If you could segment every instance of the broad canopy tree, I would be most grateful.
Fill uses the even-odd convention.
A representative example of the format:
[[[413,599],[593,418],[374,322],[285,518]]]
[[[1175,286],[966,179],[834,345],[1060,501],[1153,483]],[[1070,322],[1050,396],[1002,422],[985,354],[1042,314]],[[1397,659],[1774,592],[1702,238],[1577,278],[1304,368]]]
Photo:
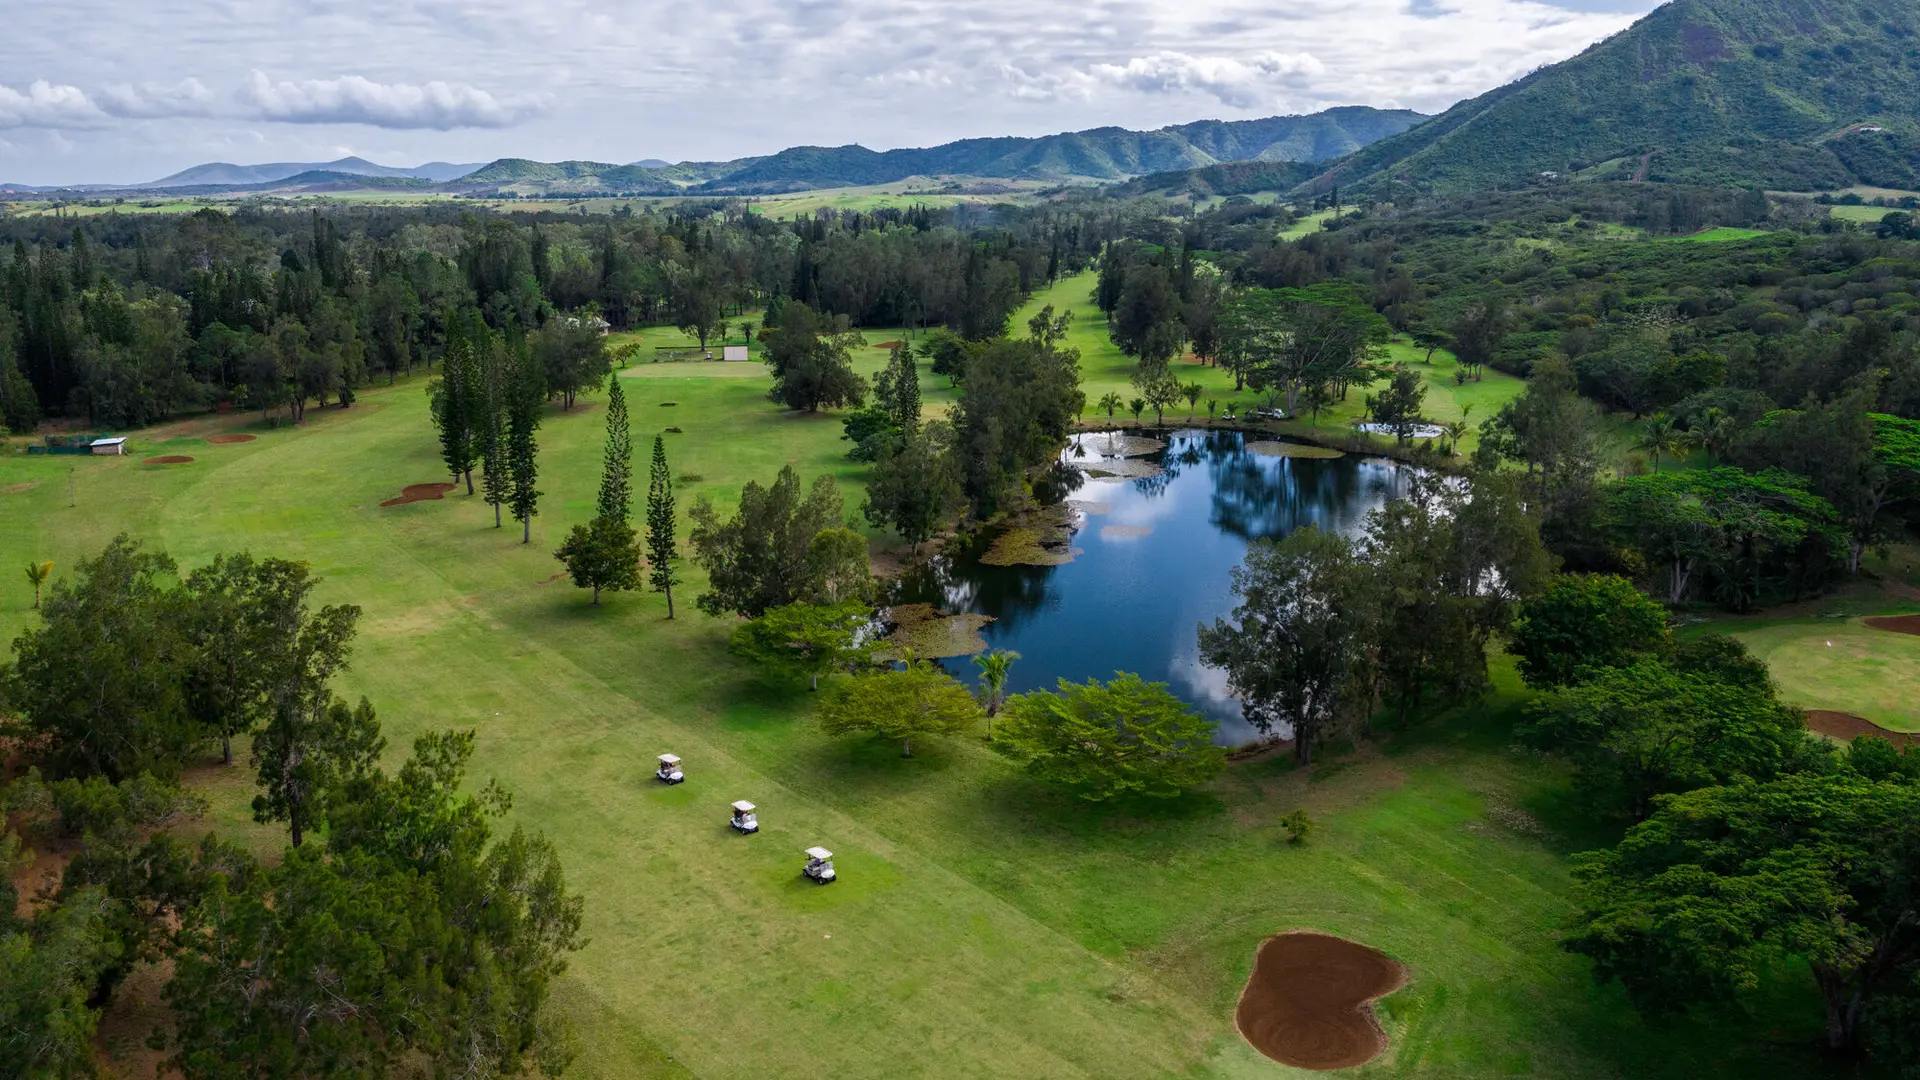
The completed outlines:
[[[1621,983],[1638,1009],[1651,1016],[1673,1015],[1700,1005],[1734,1003],[1790,956],[1806,960],[1824,1005],[1827,1046],[1836,1051],[1853,1050],[1860,1035],[1860,1020],[1876,996],[1909,980],[1920,957],[1920,785],[1870,781],[1848,771],[1712,787],[1662,798],[1653,817],[1632,829],[1615,848],[1582,856],[1575,871],[1584,892],[1578,928],[1565,942],[1566,949],[1592,958],[1596,980]]]
[[[1011,696],[1005,703],[993,748],[1025,763],[1030,775],[1094,803],[1136,796],[1173,798],[1217,775],[1225,766],[1225,751],[1212,743],[1216,725],[1171,694],[1164,683],[1147,683],[1136,674],[1118,673],[1109,683],[1090,680],[1083,685],[1060,679],[1057,691],[1038,691]]]
[[[962,684],[929,662],[908,658],[904,669],[858,675],[835,685],[820,706],[819,719],[823,731],[830,735],[864,732],[900,742],[903,757],[912,757],[912,743],[915,738],[958,734],[968,729],[981,717],[978,703]]]
[[[809,569],[809,553],[818,534],[843,525],[844,504],[831,476],[818,476],[803,499],[799,479],[791,466],[784,466],[770,489],[750,480],[743,488],[736,516],[724,522],[706,499],[697,502],[690,515],[694,523],[690,538],[695,558],[708,572],[709,590],[696,599],[696,606],[711,615],[739,614],[754,619],[768,610],[811,597],[816,584]]]
[[[1335,732],[1346,721],[1371,711],[1372,674],[1368,649],[1377,607],[1372,573],[1346,537],[1309,526],[1297,530],[1278,542],[1262,541],[1251,546],[1243,564],[1232,571],[1233,591],[1240,600],[1230,617],[1199,628],[1199,649],[1203,662],[1226,670],[1230,690],[1240,701],[1247,720],[1265,734],[1284,729],[1293,739],[1295,760],[1310,764],[1315,745]]]

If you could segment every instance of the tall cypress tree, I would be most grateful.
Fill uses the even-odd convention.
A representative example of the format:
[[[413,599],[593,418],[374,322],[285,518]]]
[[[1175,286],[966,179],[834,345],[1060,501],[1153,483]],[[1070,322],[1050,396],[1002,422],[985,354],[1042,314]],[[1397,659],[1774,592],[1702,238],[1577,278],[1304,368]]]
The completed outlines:
[[[507,467],[510,479],[509,504],[515,519],[523,523],[523,543],[531,543],[531,518],[537,514],[538,499],[535,433],[540,423],[540,414],[545,396],[544,380],[529,343],[522,337],[508,345],[512,356],[512,387],[509,397],[507,420]]]
[[[598,496],[598,515],[627,523],[631,516],[632,474],[632,457],[628,410],[618,374],[609,374],[607,413],[607,435],[603,473]]]
[[[478,425],[483,474],[482,495],[495,512],[496,528],[502,527],[502,506],[510,500],[512,487],[508,458],[507,414],[513,382],[510,358],[497,342],[489,341],[481,366],[482,377],[481,416]]]
[[[473,423],[481,411],[476,402],[479,392],[478,366],[475,355],[476,343],[460,330],[451,328],[441,376],[429,386],[432,418],[439,431],[444,461],[457,483],[464,474],[469,495],[473,494],[472,469],[476,463],[477,447]]]
[[[897,426],[905,430],[917,428],[921,414],[922,402],[917,367],[911,346],[904,343],[895,346],[890,356],[886,380],[887,391],[881,403]]]
[[[653,590],[666,594],[669,620],[674,617],[672,586],[678,582],[673,562],[677,556],[675,537],[676,525],[672,480],[662,436],[656,435],[654,443],[647,508],[647,553],[649,561],[649,581]]]

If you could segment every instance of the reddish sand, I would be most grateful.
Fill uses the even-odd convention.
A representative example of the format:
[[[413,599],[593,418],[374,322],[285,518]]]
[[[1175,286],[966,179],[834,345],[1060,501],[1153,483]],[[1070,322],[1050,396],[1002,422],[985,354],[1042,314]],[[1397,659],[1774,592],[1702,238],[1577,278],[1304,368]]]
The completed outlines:
[[[225,445],[251,442],[257,439],[257,435],[238,433],[227,433],[210,436],[206,441],[211,444],[218,445]]]
[[[458,485],[447,482],[436,482],[410,485],[403,488],[400,496],[380,503],[381,507],[392,507],[420,501],[430,501],[443,499],[446,493],[454,489]]]
[[[1276,1061],[1299,1068],[1325,1070],[1355,1067],[1371,1060],[1386,1047],[1386,1040],[1369,1003],[1404,986],[1407,980],[1406,968],[1383,952],[1334,936],[1304,930],[1279,934],[1263,942],[1235,1013],[1236,1027],[1256,1050]]]
[[[881,342],[874,347],[878,349],[890,350],[904,343],[895,339],[894,341]]]
[[[143,460],[143,464],[158,465],[182,464],[194,462],[194,458],[190,456],[170,455],[147,458]]]
[[[1894,616],[1872,617],[1864,620],[1865,625],[1874,629],[1905,634],[1920,635],[1920,615],[1909,615],[1907,616]]]
[[[1888,739],[1896,748],[1916,742],[1916,737],[1910,734],[1892,731],[1881,727],[1865,719],[1848,713],[1826,710],[1808,710],[1808,727],[1815,732],[1848,742],[1859,735]]]

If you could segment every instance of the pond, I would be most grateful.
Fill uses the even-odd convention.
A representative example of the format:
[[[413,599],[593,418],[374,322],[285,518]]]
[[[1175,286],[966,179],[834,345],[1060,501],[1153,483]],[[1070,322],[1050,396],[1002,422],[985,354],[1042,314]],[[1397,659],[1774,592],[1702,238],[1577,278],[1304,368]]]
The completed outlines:
[[[1080,458],[1071,447],[1063,458],[1088,472],[1089,480],[1069,497],[1078,529],[1070,542],[1074,557],[1060,565],[986,565],[977,550],[939,557],[895,583],[893,603],[928,603],[947,611],[991,616],[979,632],[992,648],[1017,650],[1022,657],[1011,669],[1009,693],[1053,687],[1060,677],[1079,682],[1127,671],[1161,683],[1220,724],[1216,742],[1233,747],[1259,739],[1226,689],[1225,673],[1199,663],[1196,627],[1229,614],[1235,604],[1229,575],[1254,540],[1279,538],[1308,523],[1332,531],[1358,535],[1371,511],[1405,492],[1412,470],[1385,458],[1347,456],[1327,460],[1282,455],[1314,450],[1264,441],[1237,431],[1179,430],[1163,436],[1166,447],[1140,455],[1139,432],[1089,433],[1080,436]],[[944,668],[972,685],[978,672],[966,657],[941,661]],[[1132,455],[1123,459],[1102,457],[1103,450]]]

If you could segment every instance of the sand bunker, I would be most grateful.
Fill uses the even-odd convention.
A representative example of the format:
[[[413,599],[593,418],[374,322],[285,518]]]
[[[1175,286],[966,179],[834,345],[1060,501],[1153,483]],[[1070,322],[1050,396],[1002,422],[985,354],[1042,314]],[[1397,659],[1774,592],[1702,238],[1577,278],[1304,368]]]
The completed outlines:
[[[382,507],[398,506],[420,501],[442,500],[447,492],[451,491],[458,485],[448,482],[436,482],[410,485],[403,488],[400,496],[380,503]]]
[[[1891,731],[1853,714],[1828,710],[1808,710],[1808,729],[1820,734],[1848,742],[1859,735],[1887,739],[1897,748],[1917,742],[1915,735]]]
[[[891,350],[903,344],[903,342],[896,340],[879,343],[873,347],[883,350]]]
[[[1345,456],[1343,451],[1337,449],[1308,444],[1267,440],[1248,443],[1246,448],[1257,455],[1288,458],[1311,459],[1336,459]]]
[[[172,455],[143,458],[143,464],[156,465],[165,465],[191,463],[195,460],[192,456]]]
[[[885,619],[895,627],[886,640],[894,646],[911,650],[916,657],[923,659],[938,659],[977,655],[986,651],[989,645],[979,631],[986,624],[994,621],[993,617],[979,614],[954,614],[936,609],[928,604],[896,605],[885,612]]]
[[[257,436],[252,434],[234,433],[228,433],[211,436],[206,440],[209,444],[218,445],[226,445],[246,443],[256,441]]]
[[[1235,1013],[1236,1027],[1254,1048],[1273,1060],[1298,1068],[1328,1070],[1358,1066],[1375,1058],[1386,1047],[1386,1039],[1369,1003],[1404,986],[1408,975],[1403,965],[1377,950],[1334,936],[1305,931],[1282,933],[1263,942]]]
[[[1871,617],[1863,620],[1865,625],[1873,629],[1920,636],[1920,615],[1910,615],[1906,616],[1893,616]]]

